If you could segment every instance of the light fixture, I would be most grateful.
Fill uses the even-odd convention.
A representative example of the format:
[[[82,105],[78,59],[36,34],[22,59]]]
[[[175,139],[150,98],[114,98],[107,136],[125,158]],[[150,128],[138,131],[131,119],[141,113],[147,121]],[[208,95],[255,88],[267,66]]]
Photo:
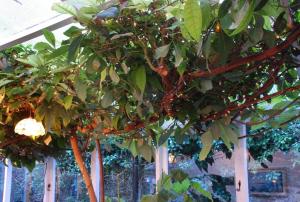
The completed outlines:
[[[45,135],[45,130],[43,124],[40,122],[39,122],[32,118],[26,118],[24,119],[23,119],[16,124],[15,129],[14,128],[15,133],[22,135],[31,136],[40,136]]]

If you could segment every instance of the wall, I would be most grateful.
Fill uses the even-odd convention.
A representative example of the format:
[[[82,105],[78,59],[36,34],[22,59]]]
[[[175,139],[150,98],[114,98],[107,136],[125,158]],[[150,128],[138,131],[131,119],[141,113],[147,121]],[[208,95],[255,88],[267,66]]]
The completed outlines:
[[[277,152],[274,156],[272,163],[266,163],[270,169],[282,169],[286,170],[286,194],[282,196],[255,196],[250,193],[251,197],[250,201],[253,202],[300,202],[300,163],[299,165],[300,157],[300,153],[287,153]],[[215,154],[216,163],[212,166],[209,167],[209,173],[230,177],[234,176],[234,165],[233,160],[229,160],[225,158],[225,156],[221,153]],[[249,163],[249,169],[253,170],[258,169],[263,169],[261,166],[252,159],[251,159]],[[228,186],[228,189],[231,191],[233,200],[231,201],[235,201],[235,195],[234,186]]]

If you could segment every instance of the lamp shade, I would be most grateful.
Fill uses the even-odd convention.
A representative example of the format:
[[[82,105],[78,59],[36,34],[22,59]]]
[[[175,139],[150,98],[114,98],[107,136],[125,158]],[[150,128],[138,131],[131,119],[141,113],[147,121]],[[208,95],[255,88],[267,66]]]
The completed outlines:
[[[38,122],[34,119],[30,118],[27,118],[23,119],[16,124],[15,129],[14,128],[15,133],[22,135],[31,136],[40,136],[45,135],[45,130],[43,124],[40,122]]]

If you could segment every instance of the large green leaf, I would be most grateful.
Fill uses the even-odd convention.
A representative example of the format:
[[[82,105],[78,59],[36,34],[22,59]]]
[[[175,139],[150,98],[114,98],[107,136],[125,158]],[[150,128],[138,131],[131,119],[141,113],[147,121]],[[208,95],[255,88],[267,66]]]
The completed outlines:
[[[202,28],[202,14],[200,5],[198,0],[187,0],[184,7],[184,25],[186,29],[187,29],[189,33],[196,41],[200,41],[200,39]]]
[[[252,19],[255,6],[255,1],[251,1],[250,3],[247,1],[246,0],[243,6],[235,16],[234,15],[235,24],[237,24],[237,26],[234,31],[230,33],[231,36],[235,35],[239,33],[245,29],[246,29],[251,20]]]
[[[170,48],[170,44],[168,44],[157,48],[155,51],[155,57],[154,55],[155,59],[157,59],[166,57],[168,53]]]
[[[142,93],[144,92],[146,84],[146,72],[144,67],[140,67],[133,71],[134,81],[135,83],[141,92]]]
[[[109,75],[114,84],[118,84],[120,80],[119,76],[118,75],[114,69],[114,67],[111,67],[109,71]]]
[[[108,90],[106,90],[102,99],[101,102],[102,107],[105,108],[109,107],[113,102],[113,97],[110,91]]]
[[[178,47],[175,47],[174,56],[175,54],[175,67],[177,67],[178,68],[181,63],[182,63],[183,59],[181,51]]]
[[[54,47],[55,47],[55,37],[53,33],[46,29],[44,29],[43,32],[43,34],[46,40]]]
[[[212,198],[212,194],[204,189],[202,188],[200,183],[196,181],[192,181],[191,183],[191,187],[197,191],[201,194],[206,197],[212,201],[213,200]]]
[[[139,153],[143,156],[146,161],[151,162],[153,155],[153,150],[151,146],[145,144],[141,146],[138,148]]]
[[[76,16],[77,12],[75,8],[66,2],[57,2],[59,3],[54,3],[52,7],[52,10],[56,11],[63,14],[70,14],[74,16]]]
[[[39,42],[34,45],[34,49],[39,50],[37,51],[49,50],[53,50],[53,46],[52,48],[51,45],[45,42]]]
[[[0,90],[0,104],[1,104],[5,96],[5,87],[2,87]]]
[[[64,101],[64,106],[67,111],[70,107],[71,107],[73,98],[73,96],[69,95],[65,97],[63,101]]]
[[[24,59],[18,58],[17,60],[23,63],[28,64],[34,67],[44,66],[43,65],[45,64],[45,60],[44,59],[41,55],[37,54],[33,55],[31,55],[26,58],[28,59]]]
[[[212,130],[209,130],[205,132],[201,137],[201,141],[203,145],[203,146],[199,155],[199,159],[201,160],[205,160],[205,159],[210,151],[212,147],[213,141],[213,137],[211,131]]]
[[[68,62],[70,62],[74,60],[77,52],[78,52],[80,45],[81,41],[83,37],[84,36],[80,35],[76,37],[75,37],[71,43],[68,49]]]
[[[86,84],[80,80],[78,79],[76,79],[75,82],[75,89],[78,96],[81,101],[85,102],[87,95],[87,88],[88,88],[87,84]]]
[[[190,186],[190,180],[188,179],[186,179],[181,182],[175,182],[173,185],[173,189],[176,193],[181,194],[185,193],[189,188]]]

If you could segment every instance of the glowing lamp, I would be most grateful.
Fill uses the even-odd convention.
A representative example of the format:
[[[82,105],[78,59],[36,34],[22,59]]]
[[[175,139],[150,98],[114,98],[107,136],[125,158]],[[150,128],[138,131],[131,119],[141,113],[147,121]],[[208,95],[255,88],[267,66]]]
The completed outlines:
[[[22,135],[31,136],[40,136],[45,135],[45,131],[44,127],[42,123],[35,120],[35,119],[30,118],[27,118],[23,119],[16,124],[15,129],[14,128],[15,133]]]

